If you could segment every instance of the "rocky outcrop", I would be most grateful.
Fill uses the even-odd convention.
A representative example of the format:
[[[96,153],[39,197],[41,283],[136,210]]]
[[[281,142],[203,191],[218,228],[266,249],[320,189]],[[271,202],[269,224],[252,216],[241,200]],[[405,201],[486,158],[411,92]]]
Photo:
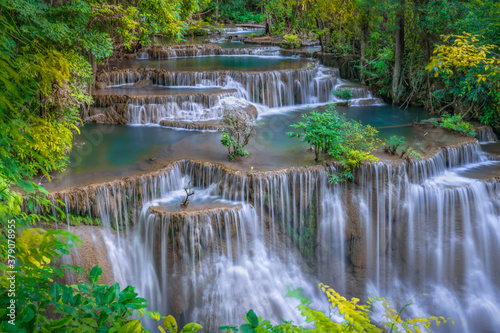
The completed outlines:
[[[496,135],[491,127],[492,126],[478,126],[480,127],[475,127],[474,130],[477,134],[476,138],[481,142],[497,142],[498,140]]]
[[[218,55],[221,48],[219,45],[210,43],[205,44],[187,45],[154,46],[148,49],[148,53],[150,58],[159,59],[163,59],[181,57],[192,57],[203,56]]]
[[[82,117],[83,122],[91,123],[104,124],[111,124],[116,125],[127,124],[128,122],[127,112],[128,104],[118,103],[108,107],[91,107],[88,109],[88,113],[83,114]]]
[[[214,131],[218,131],[218,121],[193,122],[185,121],[179,121],[161,120],[159,124],[162,126],[174,128],[182,128],[192,130]]]

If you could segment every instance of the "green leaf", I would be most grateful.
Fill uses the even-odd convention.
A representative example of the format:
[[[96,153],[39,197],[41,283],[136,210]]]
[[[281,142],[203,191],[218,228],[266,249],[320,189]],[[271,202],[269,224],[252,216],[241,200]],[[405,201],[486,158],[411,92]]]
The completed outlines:
[[[73,298],[71,304],[73,307],[77,307],[81,304],[82,300],[82,298],[81,294],[77,293]]]
[[[127,323],[121,327],[120,328],[118,331],[118,333],[141,333],[142,331],[142,326],[139,320],[134,320]]]
[[[193,332],[197,332],[199,330],[203,328],[200,324],[196,323],[189,323],[185,325],[181,331],[181,333]]]
[[[90,283],[93,285],[97,284],[102,274],[102,269],[98,266],[97,265],[92,268],[92,269],[89,276]]]
[[[35,316],[36,311],[36,307],[32,304],[30,304],[24,309],[23,310],[19,316],[20,317],[22,318],[22,322],[27,323],[31,321]]]
[[[119,290],[119,285],[116,281],[112,286],[109,287],[104,296],[104,302],[108,304],[113,302],[116,298],[118,296]]]
[[[51,296],[54,302],[58,302],[61,298],[61,288],[59,284],[58,283],[54,283],[51,288],[50,293]]]
[[[135,298],[126,303],[125,306],[126,306],[132,309],[139,309],[144,308],[148,306],[148,303],[146,299],[142,298]]]
[[[52,328],[60,328],[66,325],[72,321],[73,319],[73,317],[69,316],[68,317],[53,321],[49,326]]]
[[[246,333],[256,333],[255,329],[249,324],[244,324],[240,326],[240,328],[241,332]]]
[[[247,313],[245,317],[245,319],[247,322],[252,328],[256,328],[258,326],[259,322],[258,318],[255,313],[251,308]]]
[[[170,330],[170,333],[177,333],[177,323],[175,319],[172,315],[169,315],[164,318],[163,327],[166,329]]]

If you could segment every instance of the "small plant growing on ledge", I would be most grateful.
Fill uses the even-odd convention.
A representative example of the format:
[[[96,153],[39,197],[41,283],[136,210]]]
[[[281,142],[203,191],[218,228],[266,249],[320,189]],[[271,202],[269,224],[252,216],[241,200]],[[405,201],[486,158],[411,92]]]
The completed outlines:
[[[372,127],[350,119],[347,119],[345,115],[337,113],[333,104],[331,104],[325,112],[321,113],[313,111],[309,114],[303,114],[302,117],[307,121],[291,125],[295,129],[300,130],[300,132],[290,132],[286,134],[290,137],[296,137],[310,144],[313,148],[315,155],[315,161],[318,162],[320,153],[328,154],[340,163],[343,169],[339,174],[330,177],[331,184],[354,178],[353,170],[357,169],[364,162],[372,163],[379,160],[369,152],[380,146],[381,141],[378,137],[378,131]]]
[[[284,48],[296,48],[300,47],[300,39],[297,35],[291,34],[289,34],[284,36],[286,43],[281,46]]]
[[[452,115],[448,114],[442,115],[442,121],[440,126],[449,130],[453,133],[457,132],[463,135],[469,135],[475,137],[476,134],[473,129],[473,125],[469,123],[462,120],[462,116],[459,114]]]
[[[389,138],[386,142],[386,144],[383,149],[385,150],[383,151],[392,155],[396,155],[397,151],[397,150],[406,145],[405,137],[403,136],[397,137],[399,136],[394,135]]]
[[[192,189],[191,182],[190,182],[187,187],[184,188],[185,192],[186,192],[186,196],[182,203],[181,202],[181,207],[186,209],[189,203],[189,197],[195,194],[194,190],[193,192]]]
[[[249,153],[244,147],[248,144],[251,138],[255,136],[258,125],[245,111],[237,110],[229,110],[225,109],[223,116],[219,123],[219,128],[223,133],[220,141],[228,150],[228,156],[231,161],[235,161],[239,155],[239,157],[246,157]]]
[[[422,157],[419,151],[423,151],[424,149],[420,142],[414,142],[413,146],[407,143],[404,136],[392,136],[387,140],[383,150],[387,153],[393,155],[399,155],[399,157],[404,158],[409,163],[413,159],[419,160]]]
[[[350,101],[352,98],[352,93],[351,89],[345,88],[340,89],[342,90],[333,90],[332,93],[335,97],[346,101],[348,106],[350,105]]]

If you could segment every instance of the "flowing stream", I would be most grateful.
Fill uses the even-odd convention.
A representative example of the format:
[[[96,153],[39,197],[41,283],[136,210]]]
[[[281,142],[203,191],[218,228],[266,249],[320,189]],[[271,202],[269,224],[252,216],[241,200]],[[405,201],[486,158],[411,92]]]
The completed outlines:
[[[88,233],[100,235],[93,238],[109,261],[114,278],[123,285],[131,284],[150,301],[150,309],[175,316],[182,322],[197,321],[205,327],[205,332],[216,332],[219,325],[240,324],[249,309],[277,324],[280,318],[307,325],[297,309],[298,300],[286,297],[288,291],[299,287],[315,308],[328,311],[325,298],[316,287],[321,281],[347,297],[385,296],[399,309],[410,299],[414,302],[403,315],[442,316],[453,318],[457,324],[437,327],[438,332],[497,332],[500,324],[500,185],[498,178],[500,162],[484,151],[496,150],[496,137],[490,130],[480,131],[479,140],[491,142],[482,146],[474,140],[442,148],[428,158],[410,163],[383,161],[363,166],[356,172],[356,181],[332,185],[327,178],[336,172],[335,163],[304,167],[286,161],[301,160],[305,147],[283,138],[288,128],[279,124],[294,122],[309,104],[318,107],[329,102],[341,102],[330,93],[345,86],[353,89],[353,106],[345,110],[349,117],[377,126],[404,125],[423,115],[422,109],[408,113],[380,104],[366,88],[340,79],[338,70],[325,67],[315,61],[278,56],[276,48],[224,48],[208,51],[194,47],[191,51],[166,49],[159,53],[144,51],[140,57],[102,75],[99,80],[109,86],[97,98],[103,108],[127,102],[126,122],[136,126],[123,126],[104,134],[100,141],[61,184],[86,174],[95,179],[97,172],[110,172],[118,175],[137,161],[165,154],[172,161],[153,172],[98,184],[84,184],[72,190],[53,191],[53,198],[65,202],[67,212],[100,218],[103,228],[89,228]],[[219,119],[225,102],[255,107],[263,124],[257,140],[250,145],[259,172],[245,172],[216,163],[225,154],[215,148],[220,134],[154,127],[161,119],[196,121]],[[195,191],[186,210],[179,207],[189,186]],[[148,80],[149,89],[131,85]],[[376,311],[374,321],[385,319]],[[414,134],[410,129],[404,134],[410,137]]]

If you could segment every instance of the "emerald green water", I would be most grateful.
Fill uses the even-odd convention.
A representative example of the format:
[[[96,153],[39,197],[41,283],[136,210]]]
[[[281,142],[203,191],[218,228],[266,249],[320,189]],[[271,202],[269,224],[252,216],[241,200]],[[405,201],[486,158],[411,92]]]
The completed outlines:
[[[87,124],[75,138],[76,144],[70,156],[70,164],[66,172],[47,185],[49,189],[87,184],[91,182],[104,181],[157,169],[169,161],[186,158],[225,163],[232,167],[246,170],[253,166],[255,170],[271,170],[289,166],[313,165],[314,161],[313,153],[308,150],[309,146],[295,138],[290,138],[285,134],[293,129],[289,125],[300,121],[302,113],[308,112],[306,107],[289,111],[264,115],[259,118],[260,125],[256,137],[248,146],[249,156],[236,162],[228,162],[227,151],[220,143],[220,132],[205,132],[166,128],[158,126],[107,125]],[[415,108],[405,111],[389,105],[344,108],[338,107],[338,112],[345,113],[348,117],[376,127],[408,124],[416,120],[426,119],[426,113],[423,109]],[[379,134],[382,139],[394,135],[403,135],[410,140],[415,134],[414,127],[400,127],[402,128],[381,129]],[[317,107],[318,111],[325,107]]]
[[[204,57],[192,57],[168,59],[126,59],[117,63],[110,63],[111,68],[115,67],[120,69],[131,68],[147,68],[162,69],[172,71],[220,71],[224,70],[241,71],[266,71],[275,70],[296,69],[305,68],[309,66],[313,66],[312,60],[290,58],[278,57],[244,56],[206,56]]]

